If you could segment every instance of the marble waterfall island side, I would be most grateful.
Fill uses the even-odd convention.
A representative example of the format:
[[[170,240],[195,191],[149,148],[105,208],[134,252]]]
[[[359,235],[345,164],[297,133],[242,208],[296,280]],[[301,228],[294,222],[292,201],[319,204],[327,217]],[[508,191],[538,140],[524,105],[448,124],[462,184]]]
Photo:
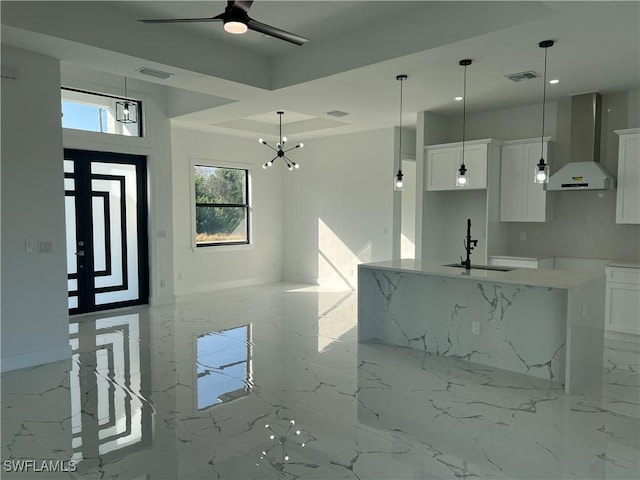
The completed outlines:
[[[591,391],[600,385],[603,345],[605,276],[556,270],[518,269],[506,271],[472,269],[468,272],[460,268],[443,266],[448,262],[422,262],[417,259],[360,264],[358,272],[358,342],[382,342],[462,359],[562,383],[566,392]]]

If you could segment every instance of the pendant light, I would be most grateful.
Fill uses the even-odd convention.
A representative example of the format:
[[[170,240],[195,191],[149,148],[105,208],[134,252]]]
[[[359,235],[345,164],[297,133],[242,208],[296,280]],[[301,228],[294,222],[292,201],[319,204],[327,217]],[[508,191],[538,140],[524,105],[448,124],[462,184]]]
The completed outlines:
[[[129,99],[127,91],[127,80],[125,76],[124,80],[125,92],[125,98],[121,101],[116,101],[116,119],[118,122],[127,124],[132,123],[137,123],[138,113],[138,103]]]
[[[290,171],[299,168],[299,164],[289,159],[285,154],[290,151],[297,148],[303,148],[305,144],[300,143],[286,150],[283,148],[288,138],[282,136],[282,119],[283,111],[278,111],[279,119],[279,142],[277,143],[275,148],[267,143],[264,139],[260,138],[258,142],[271,148],[277,155],[263,165],[263,169],[265,169],[272,166],[274,161],[278,158],[282,158],[287,167]]]
[[[548,48],[554,45],[554,41],[550,40],[539,42],[539,47],[544,49],[544,64],[543,87],[542,112],[541,148],[541,157],[539,162],[535,168],[535,173],[534,182],[538,184],[544,184],[548,182],[549,176],[549,165],[545,162],[544,155],[544,138],[545,116],[547,73],[547,52]]]
[[[404,190],[404,183],[402,169],[402,121],[403,99],[403,81],[409,77],[405,74],[401,74],[396,76],[396,80],[400,81],[400,117],[399,126],[398,159],[398,170],[394,178],[394,189],[398,191]]]
[[[459,65],[464,67],[463,94],[463,111],[462,134],[462,142],[461,163],[457,173],[456,182],[456,187],[468,187],[469,184],[467,174],[466,176],[467,170],[464,159],[465,155],[466,118],[466,75],[467,67],[473,62],[469,59],[463,59],[465,60],[460,60]]]

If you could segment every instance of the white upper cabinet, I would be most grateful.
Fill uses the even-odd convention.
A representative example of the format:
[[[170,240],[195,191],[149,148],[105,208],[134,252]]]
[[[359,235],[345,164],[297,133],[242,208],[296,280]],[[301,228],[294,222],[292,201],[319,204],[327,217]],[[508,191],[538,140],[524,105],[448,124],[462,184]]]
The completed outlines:
[[[462,161],[462,142],[447,144],[425,146],[426,154],[426,163],[424,184],[427,191],[483,189],[487,188],[487,161],[499,161],[498,155],[495,154],[496,149],[490,147],[496,141],[489,139],[465,142],[464,149],[464,162],[467,169],[468,186],[459,188],[456,184],[457,173]]]
[[[633,224],[640,224],[640,127],[635,129],[619,130],[614,131],[619,135],[618,169],[617,184],[616,223]]]
[[[547,163],[553,164],[553,151],[550,137],[545,137],[543,142],[539,139],[504,141],[501,150],[501,178],[500,201],[500,221],[507,222],[544,222],[552,220],[552,194],[543,189],[544,185],[534,183],[534,176],[535,168],[541,157],[541,151]]]

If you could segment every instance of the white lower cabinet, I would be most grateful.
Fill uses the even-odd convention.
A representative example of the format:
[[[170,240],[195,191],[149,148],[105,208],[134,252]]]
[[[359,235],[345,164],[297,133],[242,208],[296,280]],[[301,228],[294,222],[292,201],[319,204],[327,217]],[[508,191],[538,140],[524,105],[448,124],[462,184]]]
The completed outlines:
[[[606,280],[605,328],[605,330],[640,335],[640,268],[621,267],[613,266],[605,266]]]
[[[554,257],[538,258],[521,257],[499,256],[489,256],[489,265],[519,268],[553,269],[554,269]]]
[[[535,168],[542,155],[548,163],[552,163],[553,151],[550,137],[545,137],[543,141],[539,139],[516,140],[503,142],[501,152],[500,222],[544,222],[552,220],[552,194],[547,192],[542,184],[534,183]]]

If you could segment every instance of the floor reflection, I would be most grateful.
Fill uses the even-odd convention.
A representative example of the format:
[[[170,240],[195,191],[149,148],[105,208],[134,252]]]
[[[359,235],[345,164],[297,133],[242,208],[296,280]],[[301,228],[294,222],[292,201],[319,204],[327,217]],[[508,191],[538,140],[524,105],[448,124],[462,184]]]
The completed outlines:
[[[72,459],[78,463],[80,472],[98,461],[112,461],[151,444],[151,406],[142,394],[144,381],[148,382],[148,376],[142,373],[150,371],[150,359],[149,344],[141,342],[141,338],[148,338],[148,332],[141,332],[140,317],[138,313],[82,320],[70,324],[69,328],[72,351],[72,361],[69,379],[71,398]]]
[[[634,478],[639,478],[639,351],[636,344],[607,344],[602,398],[563,394],[563,390],[540,380],[463,361],[385,345],[358,344],[356,334],[356,295],[352,292],[321,291],[315,287],[279,284],[215,292],[175,305],[97,314],[74,319],[69,328],[74,359],[2,375],[2,459],[78,459],[78,470],[50,478],[115,479],[409,479],[487,477],[500,478]],[[45,479],[41,474],[4,472],[2,478]]]

